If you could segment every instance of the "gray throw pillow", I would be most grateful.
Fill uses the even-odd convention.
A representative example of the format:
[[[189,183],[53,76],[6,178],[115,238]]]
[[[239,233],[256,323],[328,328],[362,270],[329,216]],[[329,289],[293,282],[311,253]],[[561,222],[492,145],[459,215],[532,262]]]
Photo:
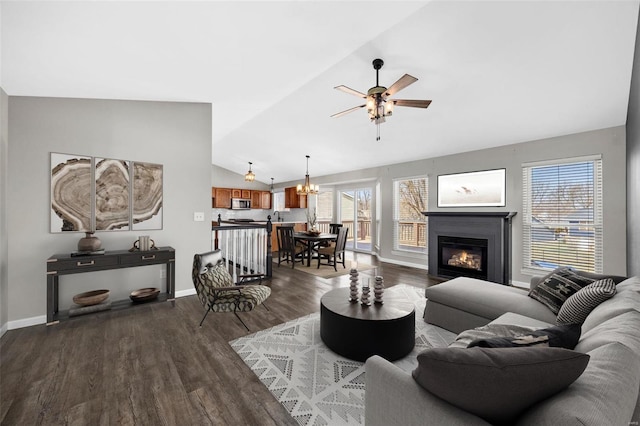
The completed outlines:
[[[567,349],[574,349],[578,343],[581,333],[581,325],[576,323],[570,323],[533,331],[513,337],[497,337],[476,339],[469,343],[468,347],[502,348],[511,347],[533,347],[537,346],[550,347],[559,347]]]
[[[425,389],[442,399],[493,424],[511,423],[526,409],[536,403],[564,389],[576,380],[586,368],[589,360],[589,355],[566,349],[541,347],[509,348],[485,348],[475,347],[470,349],[458,348],[433,348],[425,350],[418,355],[418,366],[412,373],[413,378]]]
[[[559,311],[557,317],[557,324],[582,324],[593,309],[606,300],[614,296],[617,290],[614,280],[610,278],[600,280],[596,281],[580,290],[571,296],[564,302]]]
[[[553,313],[557,315],[562,305],[568,298],[596,280],[580,275],[569,268],[558,268],[543,278],[536,287],[529,292],[529,296],[547,306]]]

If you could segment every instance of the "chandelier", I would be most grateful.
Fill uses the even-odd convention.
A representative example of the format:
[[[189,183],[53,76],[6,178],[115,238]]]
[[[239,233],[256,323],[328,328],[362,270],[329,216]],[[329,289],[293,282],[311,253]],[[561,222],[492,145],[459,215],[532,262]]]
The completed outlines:
[[[245,174],[244,179],[245,177],[245,181],[253,182],[255,179],[255,175],[252,171],[251,168],[252,162],[249,162],[249,171]]]
[[[308,163],[310,156],[306,154],[307,167],[304,184],[297,184],[297,195],[313,195],[318,194],[319,190],[319,186],[317,185],[310,184],[310,181],[308,169]]]

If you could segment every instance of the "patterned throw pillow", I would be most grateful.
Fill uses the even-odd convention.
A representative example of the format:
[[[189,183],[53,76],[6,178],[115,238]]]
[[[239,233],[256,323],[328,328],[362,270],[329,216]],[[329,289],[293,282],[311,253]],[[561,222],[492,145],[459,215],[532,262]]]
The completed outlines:
[[[568,298],[559,310],[557,318],[557,324],[582,324],[593,309],[606,300],[614,296],[617,291],[615,282],[610,278],[606,278],[595,282],[583,288]]]
[[[568,298],[596,280],[579,275],[569,268],[558,268],[543,278],[537,286],[529,292],[529,296],[547,306],[553,313],[557,315],[562,305]]]

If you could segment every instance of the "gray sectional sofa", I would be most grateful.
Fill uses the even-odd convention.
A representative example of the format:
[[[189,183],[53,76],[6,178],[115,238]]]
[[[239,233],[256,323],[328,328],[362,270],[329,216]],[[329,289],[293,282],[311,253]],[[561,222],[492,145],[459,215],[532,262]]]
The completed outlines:
[[[575,350],[590,355],[589,363],[580,377],[567,388],[552,396],[535,404],[522,413],[514,425],[616,425],[627,426],[640,424],[640,277],[615,277],[617,293],[591,311],[582,325],[582,334]],[[425,321],[457,333],[489,324],[507,324],[544,328],[555,324],[556,317],[548,308],[530,297],[526,290],[469,278],[458,278],[429,288],[426,292],[427,302]],[[365,415],[367,426],[386,425],[488,425],[486,421],[437,397],[423,388],[407,373],[380,357],[374,356],[366,361]],[[537,284],[537,279],[532,279],[532,285]]]

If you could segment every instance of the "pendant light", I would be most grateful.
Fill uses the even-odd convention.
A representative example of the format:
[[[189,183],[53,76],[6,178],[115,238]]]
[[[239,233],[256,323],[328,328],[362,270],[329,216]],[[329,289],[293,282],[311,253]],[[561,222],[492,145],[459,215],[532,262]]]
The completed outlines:
[[[255,174],[251,171],[252,162],[249,162],[249,170],[245,175],[245,181],[252,182],[255,180]]]
[[[310,156],[306,154],[307,167],[304,184],[297,184],[297,195],[313,195],[318,194],[319,190],[319,186],[310,184],[310,181],[308,169],[308,163]]]

